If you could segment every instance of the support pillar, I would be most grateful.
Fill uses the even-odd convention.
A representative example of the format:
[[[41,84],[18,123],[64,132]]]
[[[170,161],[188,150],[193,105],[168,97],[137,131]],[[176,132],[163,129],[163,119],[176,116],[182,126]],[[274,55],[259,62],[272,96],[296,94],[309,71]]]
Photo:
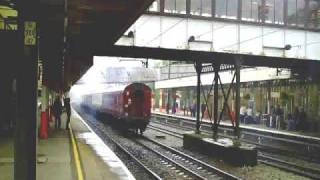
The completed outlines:
[[[18,70],[17,79],[17,111],[16,128],[14,140],[14,180],[30,180],[36,179],[36,142],[37,132],[36,128],[37,124],[37,64],[37,33],[37,12],[38,2],[34,0],[28,1],[18,1],[17,6],[19,14],[18,17],[18,31],[19,45],[17,48],[19,65],[17,66]]]
[[[218,63],[214,63],[213,65],[215,74],[214,77],[214,114],[213,118],[214,117],[213,134],[213,139],[215,139],[217,138],[218,130],[218,97],[219,99],[218,95],[218,91],[219,83],[218,84],[219,76],[220,64]]]
[[[235,66],[236,80],[236,90],[235,107],[235,117],[236,123],[234,131],[236,137],[240,138],[239,121],[240,119],[240,60],[237,59],[235,62]]]
[[[196,121],[196,133],[199,134],[200,132],[200,97],[201,75],[202,67],[202,63],[197,61],[196,64],[197,80],[197,101],[196,106],[197,110]]]
[[[271,112],[271,82],[269,82],[271,81],[267,82],[267,114],[269,114],[270,116]]]
[[[43,112],[47,111],[49,102],[48,99],[49,97],[48,92],[47,88],[48,89],[44,84],[42,87],[41,96],[42,100],[41,98],[41,111]]]

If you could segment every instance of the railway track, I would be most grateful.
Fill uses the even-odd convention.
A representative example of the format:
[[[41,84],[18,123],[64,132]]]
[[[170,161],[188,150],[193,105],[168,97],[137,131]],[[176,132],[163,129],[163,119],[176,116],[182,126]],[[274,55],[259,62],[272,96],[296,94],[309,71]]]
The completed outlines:
[[[169,161],[173,163],[182,167],[187,171],[194,173],[197,178],[201,179],[227,179],[231,180],[238,179],[240,179],[230,174],[210,165],[204,162],[190,156],[182,152],[170,147],[163,144],[155,141],[146,137],[142,137],[141,139],[135,139],[134,141],[140,144],[146,148],[156,153],[165,158]]]
[[[258,153],[258,161],[261,163],[271,166],[290,172],[310,178],[315,179],[320,179],[320,170],[312,167],[307,167],[298,165],[294,163],[290,162],[286,160],[285,161],[283,157],[276,156],[269,153],[264,152],[263,153],[263,148],[259,147],[260,151],[262,151]],[[183,139],[183,133],[175,132],[175,131],[164,128],[160,128],[160,127],[149,124],[148,128],[160,132],[173,136],[180,139]],[[169,125],[173,128],[180,128],[179,130],[185,131],[183,130],[189,129],[184,127],[182,128],[177,126],[173,126]],[[207,134],[211,134],[208,131]]]
[[[93,123],[89,120],[86,120],[86,121],[90,127],[91,126],[101,137],[101,133],[102,134],[106,135],[102,138],[105,139],[106,137],[109,141],[109,143],[111,142],[114,147],[115,145],[117,152],[120,151],[129,159],[134,161],[137,166],[148,175],[148,178],[156,180],[163,180],[159,176],[148,167],[146,166],[137,158],[123,146],[115,140],[110,136],[108,136],[102,131],[101,130],[97,125]]]
[[[128,139],[122,136],[116,137],[115,135],[111,135],[107,134],[105,130],[102,130],[101,122],[98,124],[94,123],[87,119],[87,123],[97,132],[102,139],[107,139],[113,143],[116,147],[116,148],[124,153],[134,161],[142,169],[149,175],[150,179],[193,179],[198,179],[202,180],[207,179],[238,179],[224,172],[209,165],[205,166],[204,164],[200,165],[201,162],[191,157],[184,156],[178,152],[174,153],[168,150],[169,147],[164,148],[165,146],[160,147],[160,145],[152,144],[154,145],[145,145],[149,142],[150,144],[153,140],[147,140],[147,138],[139,136],[130,136]]]
[[[260,130],[259,128],[251,127],[245,127],[240,127],[241,135],[241,140],[248,143],[252,144],[256,144],[257,146],[262,147],[266,150],[270,150],[271,153],[276,147],[276,153],[286,155],[290,153],[297,157],[298,155],[300,159],[320,164],[320,156],[318,152],[320,151],[320,138],[308,137],[289,133],[285,132],[278,132],[271,130]],[[187,117],[182,117],[171,115],[164,114],[160,113],[154,113],[151,120],[161,122],[163,123],[191,128],[194,130],[195,124],[195,120],[191,118]],[[219,125],[218,133],[225,135],[233,136],[233,129],[231,125],[223,123]],[[212,133],[212,124],[208,122],[202,122],[200,129],[203,132],[208,132]]]

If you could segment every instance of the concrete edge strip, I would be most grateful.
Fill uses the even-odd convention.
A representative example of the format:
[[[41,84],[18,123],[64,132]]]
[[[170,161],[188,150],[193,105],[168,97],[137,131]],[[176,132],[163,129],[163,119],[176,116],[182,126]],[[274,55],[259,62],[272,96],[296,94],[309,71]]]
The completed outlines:
[[[104,142],[95,132],[82,118],[78,113],[77,111],[72,108],[71,107],[72,111],[72,114],[80,120],[88,129],[93,135],[94,133],[94,135],[103,146],[111,151],[111,153],[113,153],[117,158],[122,165],[123,170],[128,177],[127,179],[131,180],[135,180],[135,178],[132,174],[124,164],[118,156],[114,154],[114,153]]]
[[[80,157],[77,146],[76,142],[72,129],[71,124],[69,124],[69,130],[71,138],[73,151],[76,167],[78,180],[84,180],[83,172],[81,166],[82,168],[81,164]]]

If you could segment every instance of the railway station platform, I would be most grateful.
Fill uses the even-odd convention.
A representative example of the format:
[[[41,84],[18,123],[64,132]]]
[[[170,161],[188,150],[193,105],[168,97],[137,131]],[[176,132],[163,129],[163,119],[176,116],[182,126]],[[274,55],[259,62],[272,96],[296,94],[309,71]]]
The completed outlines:
[[[66,130],[65,124],[66,120],[66,115],[62,113],[61,122],[61,129],[54,129],[54,123],[49,123],[48,139],[42,139],[38,138],[37,145],[37,169],[36,180],[54,180],[58,179],[69,180],[88,180],[121,179],[128,180],[135,179],[122,162],[103,142],[85,123],[77,113],[73,110],[70,125],[70,130]],[[0,180],[14,180],[14,141],[12,137],[2,137],[0,139]]]
[[[254,144],[264,149],[267,149],[271,151],[275,151],[275,147],[277,152],[284,155],[290,153],[297,156],[309,159],[319,159],[319,155],[320,145],[319,147],[320,138],[317,136],[312,136],[305,134],[302,132],[295,132],[283,130],[279,130],[261,126],[262,127],[242,124],[240,126],[241,137],[240,138],[249,143]],[[195,130],[195,125],[196,117],[184,116],[182,112],[174,114],[162,112],[157,111],[153,111],[154,121],[162,123],[166,123],[186,127],[189,129]],[[218,132],[221,136],[226,137],[232,137],[234,133],[232,126],[230,122],[220,122],[220,126]],[[210,134],[212,131],[212,126],[211,122],[207,119],[203,119],[200,129],[202,131]]]
[[[79,151],[79,158],[83,172],[82,173],[83,179],[92,180],[107,180],[111,179],[115,180],[119,179],[126,180],[131,180],[135,179],[134,177],[123,163],[115,154],[94,132],[77,113],[77,112],[73,110],[70,125],[77,144],[77,148]]]
[[[268,127],[264,124],[240,124],[240,126],[241,128],[250,129],[257,131],[263,131],[268,133],[277,134],[282,134],[288,136],[298,136],[309,139],[315,139],[319,141],[320,141],[320,132],[313,133],[297,131],[290,131],[281,129],[277,129]],[[165,115],[169,115],[171,116],[185,118],[187,119],[196,121],[196,117],[191,117],[190,112],[189,112],[185,114],[184,113],[182,110],[178,111],[174,114],[171,113],[171,109],[169,112],[169,114],[164,111],[166,110],[161,110],[156,108],[151,112],[156,113],[157,113]],[[230,121],[223,120],[219,123],[222,125],[229,126],[231,126],[231,125]],[[206,118],[203,118],[202,122],[210,123],[210,120]]]
[[[48,135],[49,134],[48,139],[38,139],[37,144],[37,153],[36,176],[37,180],[54,180],[58,179],[71,180],[76,180],[75,168],[73,159],[73,155],[71,141],[69,136],[69,132],[64,129],[60,129],[56,130],[50,127]],[[14,141],[12,137],[0,137],[0,180],[14,180]]]

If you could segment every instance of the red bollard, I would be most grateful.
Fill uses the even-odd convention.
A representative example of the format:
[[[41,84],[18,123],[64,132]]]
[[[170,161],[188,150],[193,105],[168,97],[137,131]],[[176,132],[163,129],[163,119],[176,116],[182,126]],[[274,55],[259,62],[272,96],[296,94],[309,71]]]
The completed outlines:
[[[41,119],[40,134],[40,138],[43,139],[47,139],[48,137],[48,124],[47,113],[45,112],[41,112]]]

